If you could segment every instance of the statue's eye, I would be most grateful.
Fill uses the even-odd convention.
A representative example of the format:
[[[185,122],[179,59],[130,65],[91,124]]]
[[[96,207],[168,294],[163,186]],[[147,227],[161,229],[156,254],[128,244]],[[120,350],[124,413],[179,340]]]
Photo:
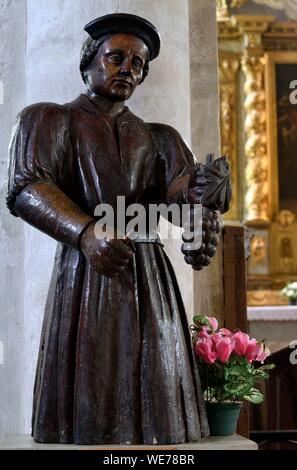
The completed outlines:
[[[133,67],[138,68],[138,69],[141,68],[142,64],[142,61],[141,60],[137,58],[133,58],[132,65],[133,63]]]
[[[120,54],[113,54],[109,56],[109,60],[115,64],[120,64],[122,62],[122,58]]]

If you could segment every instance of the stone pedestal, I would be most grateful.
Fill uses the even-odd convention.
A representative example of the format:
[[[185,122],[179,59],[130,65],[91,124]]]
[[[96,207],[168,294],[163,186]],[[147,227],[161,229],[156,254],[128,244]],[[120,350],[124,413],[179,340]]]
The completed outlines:
[[[35,443],[29,435],[7,435],[0,444],[0,450],[65,450],[107,450],[114,451],[119,450],[134,451],[138,450],[159,451],[183,451],[193,450],[197,451],[204,450],[258,450],[258,447],[256,443],[236,434],[229,436],[220,436],[208,438],[198,443],[191,443],[166,446],[127,446],[111,445],[83,446],[68,444],[43,444]]]

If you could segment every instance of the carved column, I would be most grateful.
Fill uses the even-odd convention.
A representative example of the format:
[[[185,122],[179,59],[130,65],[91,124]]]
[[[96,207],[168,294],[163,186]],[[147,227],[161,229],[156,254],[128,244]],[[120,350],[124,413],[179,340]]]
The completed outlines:
[[[264,72],[265,62],[262,45],[262,35],[274,19],[274,17],[266,17],[241,16],[237,15],[236,20],[240,26],[244,36],[245,47],[245,51],[241,61],[242,69],[245,75],[244,93],[245,97],[244,106],[246,115],[244,124],[245,136],[245,152],[246,166],[245,171],[246,189],[244,205],[245,221],[251,224],[258,223],[265,223],[269,222],[269,170],[267,150],[266,121],[266,109],[264,83]]]
[[[266,136],[266,123],[265,96],[263,88],[263,83],[264,61],[263,57],[245,55],[242,60],[242,68],[246,76],[246,80],[244,88],[245,98],[244,105],[246,116],[244,126],[246,138],[245,143],[245,147],[246,167],[245,171],[247,188],[245,196],[245,218],[248,222],[257,220],[264,221],[269,221],[268,211],[269,207],[268,188],[268,162]]]
[[[222,155],[228,155],[231,168],[231,176],[233,196],[227,218],[233,220],[238,220],[238,173],[237,150],[236,119],[236,81],[239,62],[238,56],[235,54],[230,54],[222,53],[219,58],[220,97],[220,123],[221,145],[221,151]]]

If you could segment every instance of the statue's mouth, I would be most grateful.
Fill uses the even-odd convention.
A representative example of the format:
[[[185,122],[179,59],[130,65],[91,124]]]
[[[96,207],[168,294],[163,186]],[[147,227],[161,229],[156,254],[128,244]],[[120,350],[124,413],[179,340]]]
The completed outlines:
[[[121,78],[117,78],[113,80],[113,82],[121,85],[128,86],[131,88],[132,88],[133,84],[129,81],[125,79]]]

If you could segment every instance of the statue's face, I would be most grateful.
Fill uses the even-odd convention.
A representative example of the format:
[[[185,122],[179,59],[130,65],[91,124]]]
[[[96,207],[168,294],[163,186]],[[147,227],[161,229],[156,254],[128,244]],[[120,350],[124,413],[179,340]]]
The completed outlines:
[[[87,69],[85,74],[87,85],[90,91],[96,95],[101,95],[116,101],[123,101],[128,99],[132,95],[134,90],[141,80],[143,73],[143,68],[148,57],[148,48],[144,42],[139,38],[135,36],[126,34],[116,34],[104,42],[100,47],[94,59]]]

